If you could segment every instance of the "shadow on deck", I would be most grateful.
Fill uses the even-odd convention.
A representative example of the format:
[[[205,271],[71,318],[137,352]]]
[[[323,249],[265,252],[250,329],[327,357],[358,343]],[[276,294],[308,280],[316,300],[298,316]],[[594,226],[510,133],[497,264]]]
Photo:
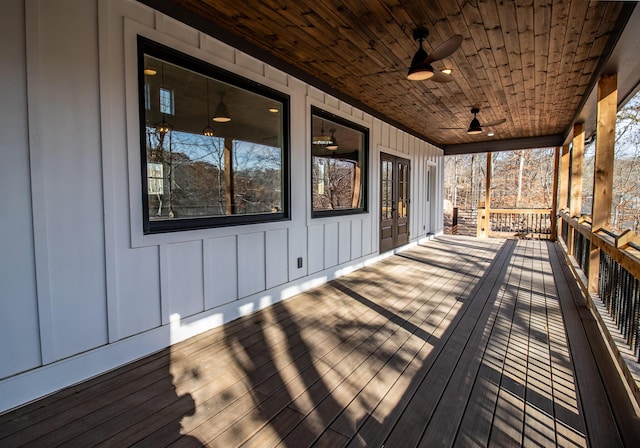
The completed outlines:
[[[443,236],[422,246],[414,247],[366,268],[116,370],[0,416],[0,446],[100,446],[231,446],[262,447],[342,446],[397,447],[430,446],[640,446],[640,424],[613,367],[594,335],[590,316],[553,243]]]

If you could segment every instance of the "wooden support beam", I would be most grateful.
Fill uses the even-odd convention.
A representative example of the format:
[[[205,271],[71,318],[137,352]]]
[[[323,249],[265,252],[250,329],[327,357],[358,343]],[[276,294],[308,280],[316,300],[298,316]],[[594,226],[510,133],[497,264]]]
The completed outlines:
[[[601,76],[598,83],[597,94],[598,99],[597,112],[596,147],[594,166],[593,198],[592,211],[592,231],[596,231],[601,228],[609,228],[613,195],[614,149],[617,108],[617,75]],[[589,281],[589,291],[596,293],[598,289],[600,250],[592,241],[590,249],[590,260],[588,277]]]
[[[489,225],[490,227],[490,191],[491,187],[492,159],[491,154],[488,151],[486,161],[485,193],[485,199],[484,204],[480,203],[478,207],[477,233],[477,237],[481,238],[485,238],[489,236],[490,232]]]
[[[551,215],[551,240],[555,241],[557,237],[557,224],[558,220],[557,216],[558,208],[558,196],[559,174],[559,169],[560,153],[561,147],[556,147],[554,151],[554,172],[553,195]]]
[[[602,76],[598,84],[598,94],[596,142],[596,147],[594,167],[593,200],[593,210],[592,214],[594,230],[605,227],[610,224],[611,206],[613,199],[613,177],[615,132],[617,108],[617,75]]]
[[[560,186],[558,206],[560,210],[567,210],[569,203],[569,194],[570,166],[570,162],[571,154],[569,149],[569,145],[562,146],[562,151],[560,165]]]
[[[584,125],[583,123],[577,123],[574,125],[573,136],[573,146],[571,156],[571,168],[570,191],[570,201],[569,205],[570,209],[570,217],[578,217],[581,215],[582,201],[582,179],[584,152],[584,144],[585,140]]]
[[[492,165],[492,154],[489,152],[487,152],[486,161],[486,180],[485,203],[485,221],[484,225],[485,231],[485,236],[489,237],[490,231],[490,216],[491,202],[490,200],[491,196],[490,192],[491,192]]]
[[[569,210],[569,216],[572,218],[579,218],[581,215],[582,197],[582,178],[584,151],[584,123],[575,123],[573,131],[573,138],[572,147],[569,164],[570,168],[569,189],[569,202],[568,206]],[[575,229],[570,226],[568,235],[567,248],[569,254],[573,254],[574,237]]]

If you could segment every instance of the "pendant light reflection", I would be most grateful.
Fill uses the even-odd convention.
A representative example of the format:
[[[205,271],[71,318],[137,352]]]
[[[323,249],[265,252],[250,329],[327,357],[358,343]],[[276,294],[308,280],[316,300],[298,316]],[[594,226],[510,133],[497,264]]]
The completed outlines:
[[[326,134],[325,135],[324,127],[324,123],[322,120],[320,135],[313,136],[312,140],[312,144],[316,145],[325,146],[325,147],[329,145],[333,144],[333,142],[332,137]]]
[[[207,97],[206,95],[207,109],[207,121],[206,119],[207,126],[202,130],[203,135],[209,137],[213,137],[215,134],[214,128],[209,125],[210,110],[209,107],[210,103],[209,92],[209,82],[208,78],[205,78],[206,83]]]
[[[219,93],[220,97],[220,101],[217,106],[214,114],[213,121],[220,123],[225,123],[231,121],[230,114],[228,108],[224,102],[224,97],[226,93],[222,91]]]
[[[338,149],[337,141],[335,137],[335,133],[336,129],[332,129],[330,130],[331,134],[331,142],[328,146],[327,144],[327,149],[331,151],[334,151]]]
[[[173,130],[173,126],[166,121],[166,115],[163,111],[162,116],[162,121],[155,124],[156,131],[163,136]],[[161,90],[165,88],[164,79],[164,62],[161,62]],[[162,105],[161,108],[162,110]]]

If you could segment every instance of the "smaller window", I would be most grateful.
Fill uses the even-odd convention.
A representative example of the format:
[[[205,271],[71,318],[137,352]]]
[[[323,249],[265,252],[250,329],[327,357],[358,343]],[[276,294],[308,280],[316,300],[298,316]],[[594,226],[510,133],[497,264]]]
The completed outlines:
[[[160,101],[160,112],[164,114],[174,115],[174,98],[173,91],[162,87],[159,89]]]
[[[368,129],[340,118],[314,107],[312,111],[312,121],[311,125],[312,137],[311,145],[312,151],[312,216],[316,217],[366,212],[367,182]]]
[[[163,185],[164,181],[163,168],[163,164],[159,163],[149,162],[147,164],[148,191],[148,195],[160,195],[164,194],[164,190]]]
[[[145,82],[144,87],[144,98],[145,110],[151,110],[151,93],[150,84]]]

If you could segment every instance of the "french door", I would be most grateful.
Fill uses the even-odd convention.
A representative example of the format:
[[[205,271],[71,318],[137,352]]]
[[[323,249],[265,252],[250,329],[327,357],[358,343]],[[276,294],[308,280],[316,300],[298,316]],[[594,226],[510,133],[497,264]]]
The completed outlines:
[[[380,199],[380,252],[384,252],[409,243],[409,215],[410,193],[409,188],[410,160],[390,155],[385,153],[381,153]]]

